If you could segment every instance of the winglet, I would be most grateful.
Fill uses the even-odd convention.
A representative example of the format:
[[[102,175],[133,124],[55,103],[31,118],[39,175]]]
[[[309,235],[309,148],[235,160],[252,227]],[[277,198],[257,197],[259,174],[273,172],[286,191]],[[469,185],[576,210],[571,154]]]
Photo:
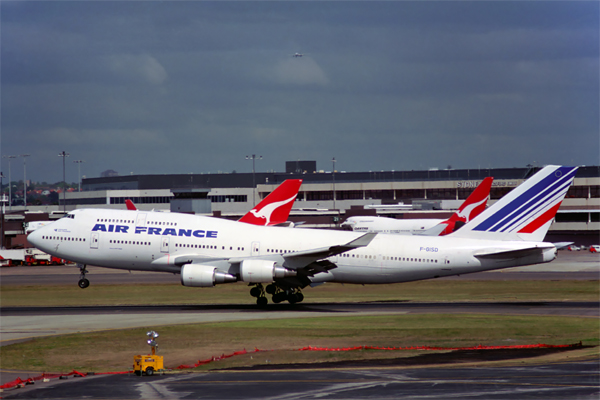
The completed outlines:
[[[339,248],[352,249],[360,247],[364,247],[368,246],[373,239],[374,239],[377,234],[378,233],[367,233],[350,242],[344,245],[338,246],[333,246],[332,249],[335,248]]]
[[[345,244],[297,252],[291,253],[284,255],[285,262],[285,266],[292,269],[298,269],[303,268],[315,261],[323,259],[349,251],[356,248],[368,246],[378,233],[367,233]]]

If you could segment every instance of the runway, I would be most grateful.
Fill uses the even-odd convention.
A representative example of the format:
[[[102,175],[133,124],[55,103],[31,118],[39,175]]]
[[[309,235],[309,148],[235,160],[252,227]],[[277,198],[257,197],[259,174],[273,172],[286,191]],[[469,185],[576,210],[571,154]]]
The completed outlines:
[[[56,381],[3,393],[4,399],[68,399],[85,397],[91,399],[181,399],[186,398],[283,400],[288,399],[364,399],[368,398],[385,399],[450,399],[521,399],[525,398],[540,399],[597,399],[600,392],[599,366],[597,361],[572,363],[563,363],[517,367],[387,368],[381,369],[275,371],[243,372],[217,372],[141,377],[130,375],[73,378],[67,381]]]

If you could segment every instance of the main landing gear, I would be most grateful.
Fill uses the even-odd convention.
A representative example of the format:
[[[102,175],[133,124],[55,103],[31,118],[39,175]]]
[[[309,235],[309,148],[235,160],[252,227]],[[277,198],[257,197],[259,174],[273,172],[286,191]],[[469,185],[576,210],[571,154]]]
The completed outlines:
[[[82,289],[83,289],[87,288],[90,284],[89,280],[85,278],[86,273],[88,272],[85,265],[77,264],[80,269],[80,278],[78,284],[78,286]]]
[[[250,291],[251,296],[256,297],[258,306],[265,306],[268,302],[266,294],[272,295],[272,302],[277,304],[282,302],[287,301],[291,304],[299,303],[303,301],[304,297],[299,289],[284,289],[273,283],[268,285],[264,288],[262,284],[258,283]]]

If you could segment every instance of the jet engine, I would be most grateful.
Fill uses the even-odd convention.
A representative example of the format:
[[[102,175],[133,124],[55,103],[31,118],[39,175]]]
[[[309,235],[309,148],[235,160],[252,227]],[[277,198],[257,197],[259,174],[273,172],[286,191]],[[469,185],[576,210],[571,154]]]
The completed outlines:
[[[212,287],[217,284],[234,282],[238,280],[235,276],[219,271],[214,266],[195,264],[184,264],[181,269],[181,282],[183,286],[198,287]]]
[[[241,262],[240,269],[240,274],[242,282],[261,283],[268,283],[273,282],[274,279],[288,277],[296,275],[296,271],[287,269],[280,266],[276,266],[276,261],[264,260],[249,259]]]

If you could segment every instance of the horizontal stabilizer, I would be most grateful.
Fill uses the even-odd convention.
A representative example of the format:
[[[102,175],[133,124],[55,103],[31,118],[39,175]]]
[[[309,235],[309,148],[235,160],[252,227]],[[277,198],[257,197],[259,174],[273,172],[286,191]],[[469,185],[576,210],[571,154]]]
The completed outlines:
[[[575,243],[573,242],[555,242],[553,243],[557,249],[562,249],[567,247]]]
[[[533,255],[540,255],[544,250],[552,247],[536,246],[520,249],[490,249],[478,251],[473,255],[477,258],[484,259],[500,259],[504,260],[509,259],[521,258]]]

